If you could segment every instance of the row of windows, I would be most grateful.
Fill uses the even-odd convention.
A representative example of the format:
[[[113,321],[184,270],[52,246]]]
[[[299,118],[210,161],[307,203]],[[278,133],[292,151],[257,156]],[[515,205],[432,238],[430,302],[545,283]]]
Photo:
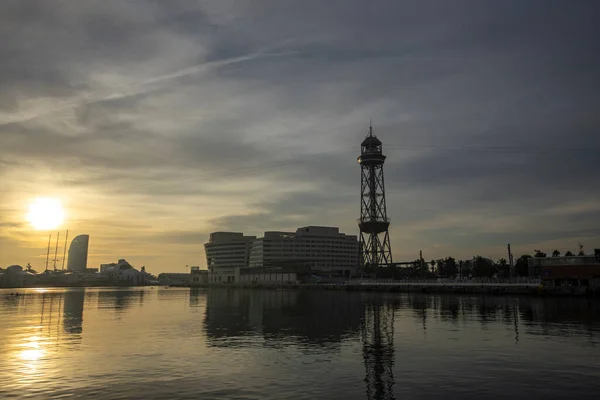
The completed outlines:
[[[358,249],[346,250],[334,249],[336,250],[328,249],[322,249],[317,248],[313,249],[265,249],[262,253],[254,252],[250,255],[257,254],[262,254],[285,253],[294,253],[298,254],[317,253],[341,254],[358,253]]]
[[[221,244],[219,245],[205,245],[205,249],[209,250],[214,249],[218,250],[235,249],[248,249],[252,246],[248,245],[234,244]]]
[[[324,263],[307,263],[301,265],[314,269],[353,269],[356,267],[356,263],[354,264],[350,264],[328,263],[330,264]],[[257,265],[253,265],[250,267],[263,267],[263,264],[255,264]]]
[[[358,246],[345,248],[339,247],[310,246],[304,247],[271,247],[258,250],[254,249],[249,253],[270,252],[276,251],[297,252],[316,251],[339,252],[358,252]]]
[[[249,252],[245,251],[206,251],[208,252],[204,252],[208,255],[218,255],[222,254],[227,255],[234,255],[243,256],[249,254]]]
[[[266,247],[271,246],[284,246],[307,245],[315,245],[313,244],[322,245],[341,245],[350,246],[359,244],[357,241],[334,241],[330,242],[316,241],[284,241],[280,242],[266,242],[261,245]]]
[[[207,253],[207,258],[228,258],[233,259],[246,258],[248,255],[246,253],[238,254],[210,253],[208,255]]]
[[[290,254],[291,253],[275,253],[273,254],[265,254],[261,256],[249,257],[250,260],[263,259],[273,259],[290,258],[294,259],[311,258],[336,258],[340,259],[357,258],[359,253],[349,254],[332,254],[324,253],[326,254],[318,253]]]

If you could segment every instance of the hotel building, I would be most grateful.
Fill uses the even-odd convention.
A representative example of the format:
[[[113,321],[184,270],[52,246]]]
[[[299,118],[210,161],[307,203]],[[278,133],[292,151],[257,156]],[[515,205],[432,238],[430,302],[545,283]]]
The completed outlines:
[[[308,226],[299,228],[294,232],[277,232],[273,231],[265,232],[263,237],[245,236],[241,233],[218,232],[211,234],[209,242],[205,246],[210,283],[219,283],[240,282],[240,274],[252,274],[259,270],[274,269],[284,269],[289,271],[308,270],[329,275],[348,276],[356,272],[358,265],[359,244],[356,236],[340,233],[337,227]]]

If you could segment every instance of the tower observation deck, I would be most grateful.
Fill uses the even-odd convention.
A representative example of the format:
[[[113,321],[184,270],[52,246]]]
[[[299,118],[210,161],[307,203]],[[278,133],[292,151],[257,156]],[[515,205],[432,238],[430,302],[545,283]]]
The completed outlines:
[[[364,267],[374,268],[391,264],[392,260],[390,242],[388,230],[390,222],[387,216],[385,194],[383,167],[386,157],[382,153],[382,142],[374,135],[372,126],[370,126],[368,134],[361,144],[361,153],[358,159],[361,169],[361,209],[358,221],[360,232],[359,250],[360,260]]]

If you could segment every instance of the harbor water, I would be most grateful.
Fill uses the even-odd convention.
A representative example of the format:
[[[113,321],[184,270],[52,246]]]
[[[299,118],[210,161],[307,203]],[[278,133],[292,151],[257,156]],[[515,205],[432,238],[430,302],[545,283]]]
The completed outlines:
[[[0,398],[173,399],[318,399],[529,398],[600,398],[600,302],[591,299],[493,296],[430,295],[306,290],[146,288],[102,288],[42,289],[0,290]]]

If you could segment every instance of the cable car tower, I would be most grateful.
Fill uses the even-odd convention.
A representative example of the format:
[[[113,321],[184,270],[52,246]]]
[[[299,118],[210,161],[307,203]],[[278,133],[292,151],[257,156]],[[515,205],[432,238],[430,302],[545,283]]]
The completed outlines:
[[[360,231],[359,260],[363,267],[375,268],[382,266],[386,266],[392,263],[392,257],[388,230],[390,223],[387,217],[384,182],[383,167],[386,157],[382,153],[382,143],[373,133],[372,125],[370,125],[368,134],[361,144],[361,155],[357,158],[361,168],[361,211],[358,223]]]

